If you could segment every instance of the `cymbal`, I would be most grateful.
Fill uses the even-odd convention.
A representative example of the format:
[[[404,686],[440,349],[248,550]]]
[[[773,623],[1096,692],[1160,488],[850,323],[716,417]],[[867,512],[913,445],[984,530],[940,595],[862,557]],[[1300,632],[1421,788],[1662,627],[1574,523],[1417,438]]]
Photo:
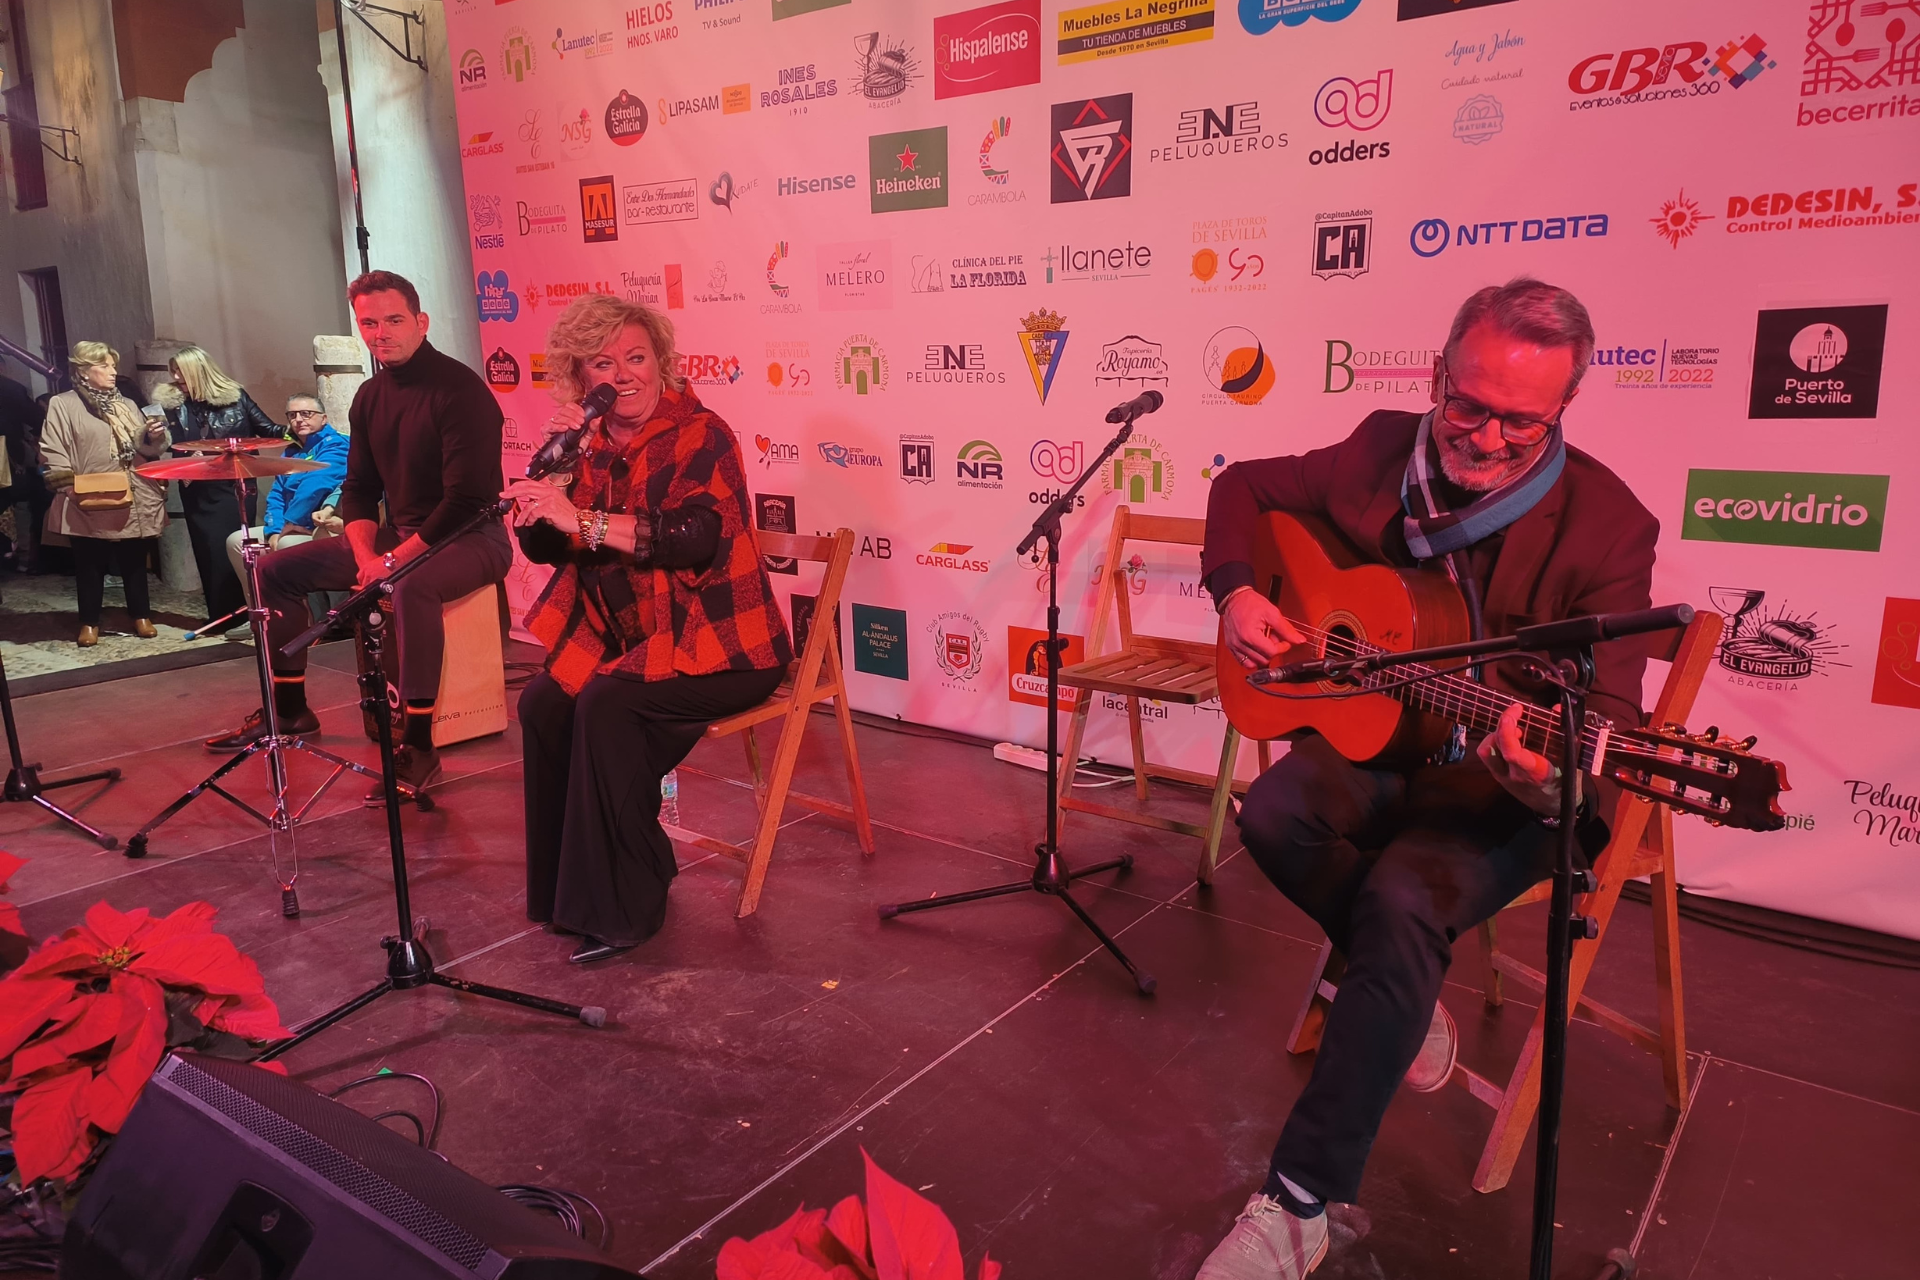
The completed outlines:
[[[176,442],[170,446],[174,451],[203,452],[231,452],[238,451],[257,452],[288,447],[289,441],[283,438],[215,438],[213,439]]]
[[[223,452],[198,457],[160,460],[135,467],[136,473],[151,479],[188,481],[215,480],[230,481],[323,469],[324,463],[305,458],[263,457],[245,451]]]

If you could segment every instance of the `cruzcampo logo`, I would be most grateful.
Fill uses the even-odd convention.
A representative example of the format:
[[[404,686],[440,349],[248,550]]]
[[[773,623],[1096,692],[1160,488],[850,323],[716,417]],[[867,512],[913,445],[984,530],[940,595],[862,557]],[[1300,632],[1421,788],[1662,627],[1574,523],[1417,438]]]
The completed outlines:
[[[874,213],[948,206],[948,158],[947,131],[945,126],[870,136],[869,143],[870,209]]]
[[[1889,476],[1713,470],[1689,470],[1682,539],[1879,552],[1889,484]]]

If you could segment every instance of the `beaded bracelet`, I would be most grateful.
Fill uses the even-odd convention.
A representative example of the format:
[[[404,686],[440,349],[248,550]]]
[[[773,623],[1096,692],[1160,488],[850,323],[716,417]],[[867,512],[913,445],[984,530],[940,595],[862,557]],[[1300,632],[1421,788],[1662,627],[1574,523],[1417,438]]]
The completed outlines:
[[[594,515],[591,529],[587,536],[586,542],[588,551],[594,551],[598,549],[604,540],[608,527],[610,517],[606,511],[596,511]]]

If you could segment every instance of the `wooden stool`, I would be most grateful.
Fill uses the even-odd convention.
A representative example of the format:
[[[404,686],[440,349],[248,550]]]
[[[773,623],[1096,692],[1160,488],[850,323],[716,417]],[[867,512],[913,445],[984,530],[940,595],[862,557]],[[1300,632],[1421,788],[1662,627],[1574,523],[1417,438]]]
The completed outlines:
[[[1661,1058],[1669,1106],[1682,1108],[1688,1092],[1672,816],[1671,809],[1634,795],[1622,794],[1611,816],[1612,839],[1592,865],[1597,889],[1574,899],[1574,912],[1591,916],[1599,923],[1599,937],[1574,946],[1569,985],[1569,1008]],[[1585,998],[1583,991],[1625,881],[1645,874],[1651,878],[1653,909],[1652,958],[1659,1001],[1660,1028],[1656,1032],[1612,1009]],[[1492,1192],[1508,1184],[1539,1103],[1545,1004],[1537,1008],[1526,1040],[1504,1087],[1458,1064],[1451,1079],[1495,1110],[1495,1118],[1471,1183],[1477,1191]],[[1723,618],[1702,610],[1684,631],[1667,633],[1669,644],[1653,654],[1672,663],[1648,722],[1655,725],[1683,722],[1689,715],[1721,633]],[[1315,1050],[1346,962],[1326,941],[1286,1043],[1290,1053]],[[1544,974],[1498,950],[1495,922],[1490,920],[1479,926],[1485,956],[1484,995],[1489,1006],[1503,1003],[1503,976],[1544,991]],[[1519,896],[1503,911],[1548,900],[1551,884],[1543,881]]]

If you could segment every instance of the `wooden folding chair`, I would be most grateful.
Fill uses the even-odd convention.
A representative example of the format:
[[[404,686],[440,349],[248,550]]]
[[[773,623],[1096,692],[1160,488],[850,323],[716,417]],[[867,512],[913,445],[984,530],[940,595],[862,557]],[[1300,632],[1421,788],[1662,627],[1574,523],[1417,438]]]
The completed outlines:
[[[1204,843],[1197,870],[1198,880],[1211,884],[1232,790],[1244,793],[1245,785],[1233,781],[1240,734],[1226,725],[1220,769],[1214,777],[1149,761],[1145,756],[1140,699],[1198,705],[1217,696],[1214,644],[1136,634],[1132,626],[1128,575],[1122,558],[1130,541],[1200,547],[1204,541],[1203,519],[1138,515],[1123,505],[1114,513],[1085,659],[1060,671],[1059,684],[1080,690],[1060,761],[1059,803],[1061,822],[1071,810],[1200,838]],[[1077,798],[1071,788],[1095,691],[1126,697],[1136,795],[1146,802],[1152,777],[1213,788],[1209,820],[1205,826]],[[1119,647],[1105,652],[1109,609],[1115,613]],[[1261,770],[1270,764],[1269,743],[1257,744]]]
[[[873,836],[836,636],[837,609],[855,542],[852,530],[842,527],[831,537],[802,536],[761,531],[754,536],[766,557],[825,564],[804,649],[789,669],[789,677],[763,704],[710,724],[704,736],[715,739],[740,732],[750,770],[758,813],[755,835],[748,843],[735,845],[682,828],[667,828],[674,839],[744,862],[744,875],[736,905],[737,919],[755,912],[784,810],[789,803],[852,820],[862,854],[874,853]],[[848,779],[850,805],[794,791],[790,786],[812,707],[832,700]],[[753,727],[776,719],[782,726],[770,776],[764,772]]]
[[[1670,1107],[1683,1107],[1688,1090],[1672,815],[1669,807],[1623,792],[1612,814],[1611,840],[1592,866],[1596,890],[1575,897],[1574,910],[1598,921],[1598,938],[1575,945],[1570,972],[1569,1008],[1660,1058]],[[1651,877],[1653,912],[1653,957],[1661,1026],[1657,1032],[1608,1007],[1585,998],[1583,992],[1625,881],[1643,875]],[[1474,1189],[1488,1193],[1507,1185],[1538,1107],[1545,1018],[1544,1002],[1536,1011],[1528,1036],[1504,1087],[1458,1064],[1451,1079],[1495,1110],[1495,1118],[1473,1177]],[[1670,644],[1652,656],[1668,659],[1672,666],[1647,722],[1654,725],[1680,724],[1689,716],[1722,631],[1722,616],[1702,610],[1684,631],[1668,633]],[[1326,941],[1287,1042],[1290,1053],[1316,1049],[1345,961]],[[1488,1005],[1502,1005],[1504,977],[1544,992],[1545,974],[1498,950],[1495,921],[1480,925],[1485,962],[1484,993]],[[1546,880],[1518,896],[1504,911],[1548,900],[1552,883]]]

